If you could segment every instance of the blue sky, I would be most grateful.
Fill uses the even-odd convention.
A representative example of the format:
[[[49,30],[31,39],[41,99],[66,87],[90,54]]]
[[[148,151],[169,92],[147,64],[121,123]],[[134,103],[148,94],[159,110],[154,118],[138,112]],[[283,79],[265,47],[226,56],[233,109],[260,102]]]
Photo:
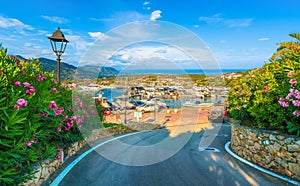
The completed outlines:
[[[90,63],[85,56],[93,49],[94,53],[105,54],[103,60],[107,60],[116,67],[130,60],[143,61],[140,56],[150,60],[154,53],[160,52],[161,58],[155,55],[155,59],[171,61],[170,56],[176,56],[177,62],[188,60],[180,56],[183,51],[175,52],[176,47],[168,46],[167,42],[160,46],[148,42],[129,45],[125,43],[123,47],[117,50],[108,52],[109,46],[96,48],[96,53],[94,46],[103,43],[109,43],[116,31],[125,24],[132,26],[127,33],[133,35],[145,35],[151,33],[146,29],[139,29],[129,23],[138,21],[171,23],[185,29],[203,42],[199,44],[198,49],[202,50],[207,46],[220,67],[226,69],[238,69],[261,67],[270,57],[276,49],[276,43],[293,40],[287,34],[300,32],[300,13],[299,9],[300,1],[294,0],[287,2],[276,0],[254,0],[250,1],[228,0],[212,0],[208,1],[196,0],[179,1],[157,0],[103,0],[73,1],[69,0],[59,1],[43,1],[37,0],[25,1],[14,0],[1,2],[0,11],[0,42],[4,48],[8,48],[8,53],[28,57],[44,57],[52,59],[56,58],[52,51],[47,37],[60,27],[66,37],[70,42],[61,61],[76,65]],[[156,33],[155,37],[167,36],[166,34]],[[179,40],[176,46],[189,50],[186,46],[181,47]],[[182,68],[194,68],[188,65]]]

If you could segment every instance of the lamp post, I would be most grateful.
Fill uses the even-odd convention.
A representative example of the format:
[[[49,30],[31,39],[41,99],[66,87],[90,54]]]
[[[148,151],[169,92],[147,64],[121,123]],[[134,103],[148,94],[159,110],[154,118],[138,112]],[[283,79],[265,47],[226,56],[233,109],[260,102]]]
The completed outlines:
[[[68,41],[60,30],[59,26],[58,29],[51,35],[53,36],[48,37],[50,40],[51,46],[54,53],[56,54],[57,58],[57,79],[59,83],[60,81],[60,64],[61,60],[60,58],[61,56],[64,52],[66,48]]]

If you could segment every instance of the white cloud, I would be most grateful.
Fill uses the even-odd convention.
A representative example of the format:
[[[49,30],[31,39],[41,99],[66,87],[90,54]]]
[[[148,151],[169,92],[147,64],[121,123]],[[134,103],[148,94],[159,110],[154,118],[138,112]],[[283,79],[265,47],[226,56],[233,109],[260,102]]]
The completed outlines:
[[[147,1],[143,3],[143,6],[149,5],[150,3],[151,2]]]
[[[76,55],[80,56],[84,54],[85,50],[90,46],[93,44],[83,39],[84,38],[78,35],[68,35],[69,44],[68,45],[72,47],[76,51],[75,54]]]
[[[88,32],[88,33],[93,39],[98,40],[96,39],[103,40],[107,39],[110,37],[101,32]]]
[[[223,22],[230,27],[246,27],[250,26],[253,20],[254,19],[248,18],[250,19],[227,19]]]
[[[208,24],[223,24],[229,27],[246,27],[250,26],[253,20],[252,18],[248,18],[244,19],[236,18],[233,19],[221,17],[221,14],[216,14],[210,17],[199,17],[199,20],[207,23]]]
[[[161,14],[162,12],[160,10],[156,10],[152,12],[151,15],[150,20],[155,21],[157,19],[161,18],[162,17]]]
[[[68,19],[60,17],[54,16],[53,17],[49,16],[42,15],[41,17],[47,20],[55,23],[64,24],[68,22]]]
[[[34,30],[34,28],[30,26],[23,23],[17,19],[11,18],[5,18],[1,16],[0,17],[0,27],[5,28],[14,28],[19,29]]]
[[[257,40],[262,41],[266,41],[270,39],[271,38],[265,38],[267,37],[263,38],[260,38]]]
[[[220,22],[224,20],[224,18],[222,18],[221,19],[220,14],[216,14],[211,17],[199,17],[199,20],[202,21],[206,22],[208,24],[215,24]]]

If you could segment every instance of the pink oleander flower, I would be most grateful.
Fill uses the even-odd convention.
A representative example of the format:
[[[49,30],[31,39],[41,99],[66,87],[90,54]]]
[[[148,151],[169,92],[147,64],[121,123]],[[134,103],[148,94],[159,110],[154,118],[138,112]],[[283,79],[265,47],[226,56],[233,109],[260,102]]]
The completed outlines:
[[[34,143],[36,142],[32,140],[26,143],[28,144],[25,144],[29,147]]]
[[[23,83],[24,87],[25,87],[29,88],[30,86],[31,85],[27,82],[25,82]]]
[[[26,94],[28,95],[32,95],[35,91],[35,88],[32,86],[30,86],[29,89],[26,90]]]
[[[280,97],[278,101],[280,105],[284,107],[288,107],[289,105],[289,103],[283,100],[284,99]]]
[[[55,108],[56,110],[57,106],[55,101],[51,101],[49,107],[48,106],[49,110],[51,110]]]
[[[293,71],[290,71],[287,75],[287,77],[289,77],[293,76]]]
[[[292,86],[296,84],[298,82],[294,79],[291,79],[289,82]]]
[[[20,81],[16,81],[13,83],[17,86],[21,86],[21,82]]]
[[[58,90],[54,87],[49,90],[55,91]]]
[[[300,107],[300,100],[292,100],[293,105],[297,107]]]
[[[17,104],[14,105],[14,108],[19,110],[20,108],[25,107],[28,105],[27,101],[25,99],[21,98],[17,100]]]
[[[56,158],[57,160],[61,160],[62,158],[61,154],[60,156],[59,154]]]
[[[48,114],[46,113],[42,113],[44,114],[40,114],[40,116],[44,117],[48,117]]]
[[[19,109],[22,107],[20,105],[16,104],[14,105],[14,109],[20,110]]]
[[[37,78],[39,82],[47,79],[46,78],[44,75],[43,75],[36,75]]]
[[[54,116],[60,115],[64,110],[64,108],[62,106],[61,108],[57,108],[54,112]]]
[[[84,118],[83,116],[78,116],[76,121],[77,123],[78,124],[79,124],[83,122]]]
[[[58,126],[57,129],[58,132],[62,131],[61,130],[61,126]]]
[[[72,116],[70,119],[71,122],[74,122],[77,118],[77,116]]]
[[[71,129],[71,126],[65,126],[65,130],[68,131]]]
[[[64,149],[62,147],[58,147],[57,150],[59,152],[60,152]]]
[[[263,91],[263,92],[267,94],[268,92],[268,86],[264,86]]]
[[[296,110],[293,112],[293,115],[298,117],[299,115],[300,117],[300,111]]]
[[[28,105],[27,101],[25,99],[21,98],[17,100],[17,104],[21,106],[25,106],[24,107]]]

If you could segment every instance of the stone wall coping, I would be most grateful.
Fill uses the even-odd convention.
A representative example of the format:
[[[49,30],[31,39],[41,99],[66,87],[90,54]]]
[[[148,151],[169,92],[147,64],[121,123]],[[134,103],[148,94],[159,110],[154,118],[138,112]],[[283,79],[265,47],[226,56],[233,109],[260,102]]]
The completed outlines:
[[[251,127],[243,125],[242,125],[239,123],[232,123],[231,125],[236,127],[239,128],[246,128],[248,130],[253,131],[257,133],[261,133],[261,132],[270,134],[275,135],[280,135],[285,137],[286,138],[293,138],[297,140],[300,140],[300,137],[297,137],[297,136],[284,133],[283,133],[279,131],[270,130],[262,128]]]

